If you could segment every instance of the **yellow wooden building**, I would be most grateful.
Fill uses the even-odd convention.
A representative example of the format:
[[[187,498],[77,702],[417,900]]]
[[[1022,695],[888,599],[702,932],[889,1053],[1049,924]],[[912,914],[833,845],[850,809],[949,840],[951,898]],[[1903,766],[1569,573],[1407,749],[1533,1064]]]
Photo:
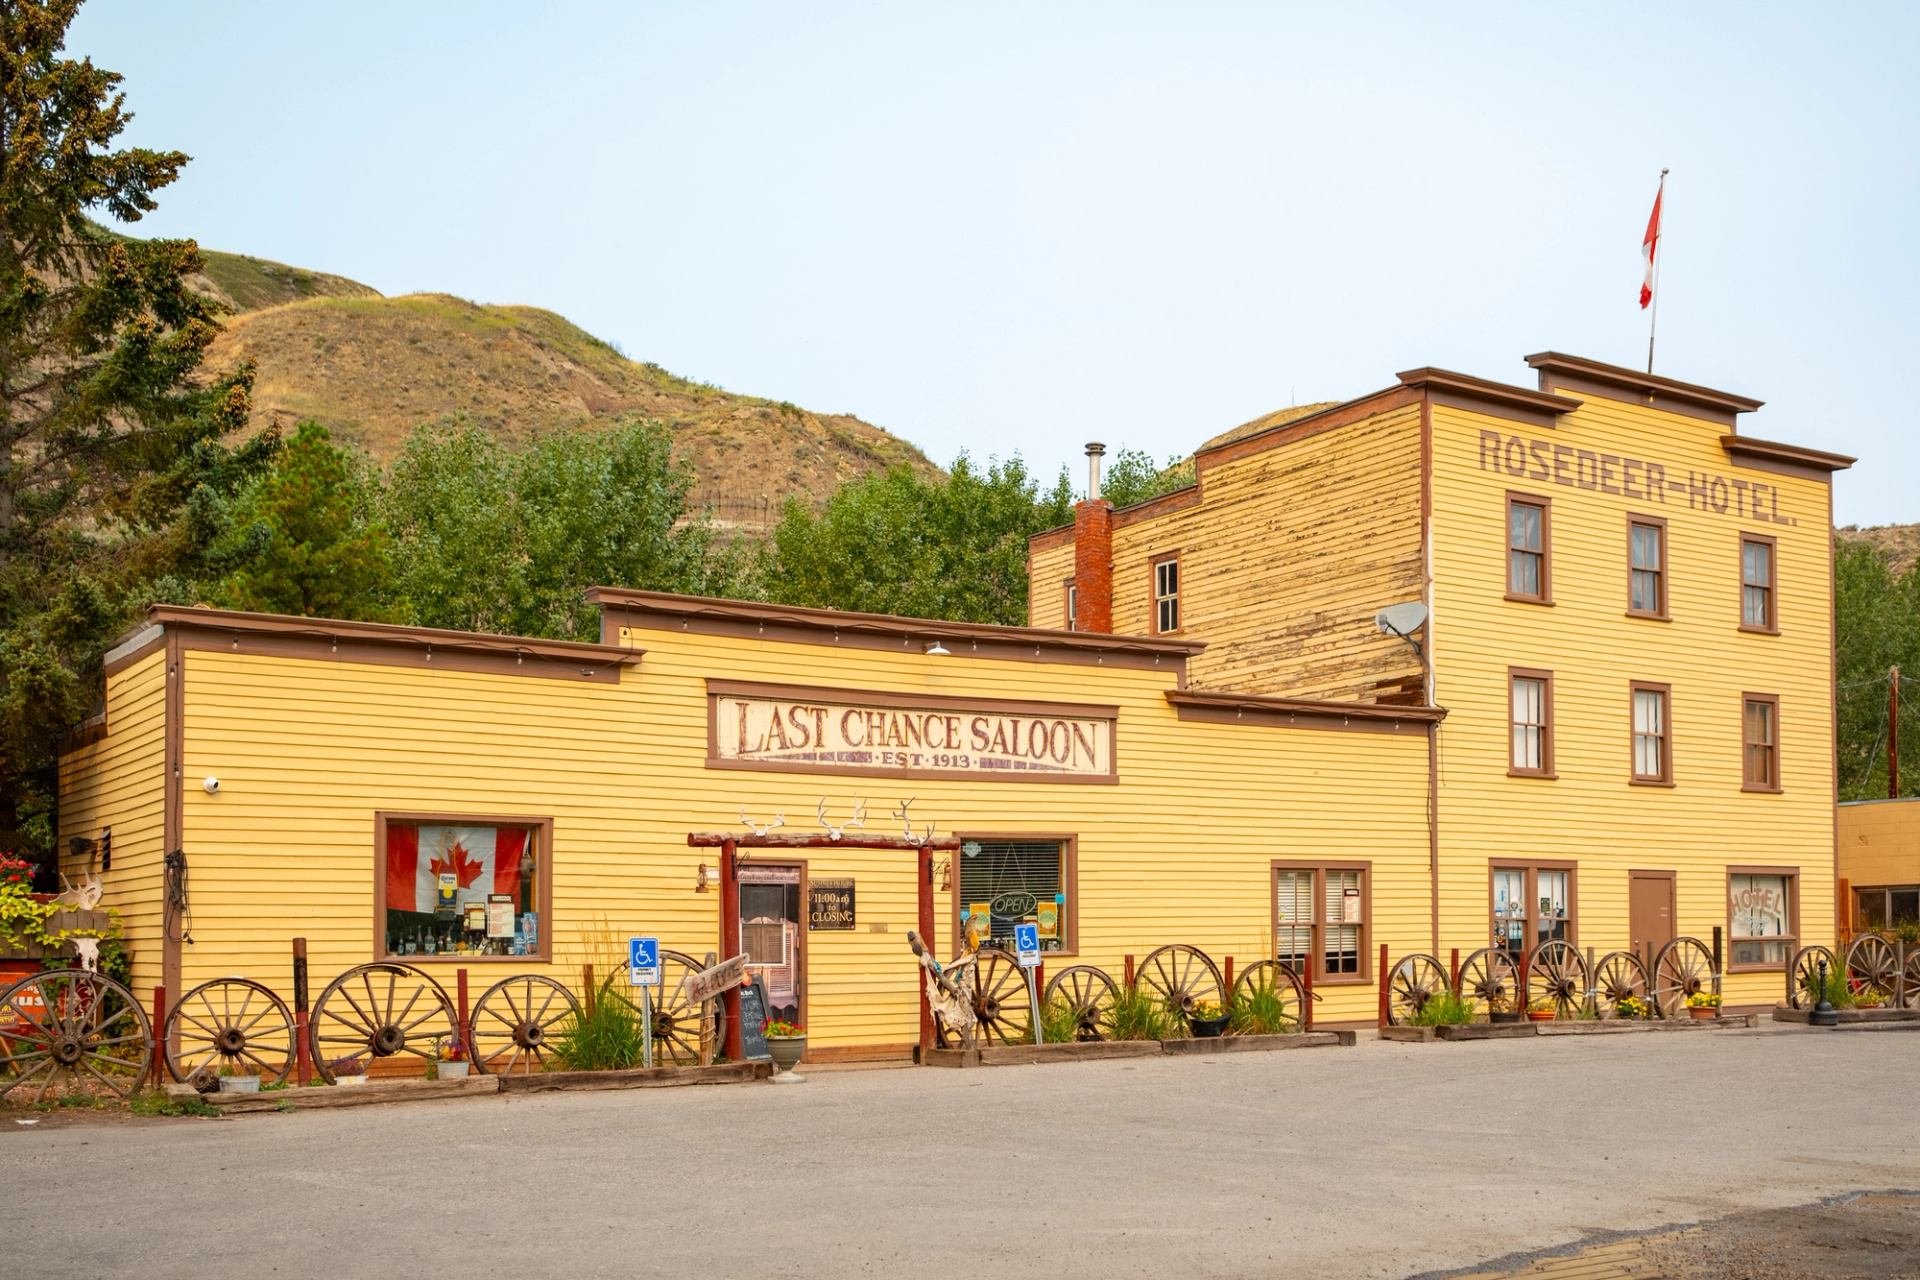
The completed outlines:
[[[1552,352],[1529,357],[1538,385],[1518,388],[1430,368],[1406,372],[1388,389],[1306,415],[1257,421],[1198,452],[1193,486],[1123,510],[1082,502],[1073,526],[1037,536],[1030,547],[1031,623],[1206,641],[1189,666],[1195,689],[1446,707],[1450,713],[1428,741],[1434,800],[1421,945],[1440,953],[1502,941],[1517,951],[1554,937],[1603,952],[1724,930],[1728,1005],[1771,1003],[1795,943],[1833,941],[1835,868],[1831,474],[1852,458],[1743,435],[1738,424],[1760,401]]]
[[[1920,921],[1920,798],[1906,798],[1847,802],[1838,806],[1838,873],[1842,889],[1842,909],[1851,914],[1841,921],[1848,934],[1867,929],[1885,929]]]

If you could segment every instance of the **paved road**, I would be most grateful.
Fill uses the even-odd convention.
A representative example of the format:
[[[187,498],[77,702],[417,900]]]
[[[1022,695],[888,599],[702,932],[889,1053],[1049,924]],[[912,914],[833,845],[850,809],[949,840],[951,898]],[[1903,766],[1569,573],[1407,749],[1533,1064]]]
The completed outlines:
[[[1691,1221],[1858,1188],[1920,1188],[1920,1110],[1906,1104],[1920,1075],[1920,1034],[1764,1030],[1425,1046],[1367,1042],[1350,1049],[992,1069],[820,1073],[803,1085],[544,1095],[308,1113],[0,1132],[0,1198],[7,1220],[4,1273],[19,1276],[339,1277],[848,1276],[852,1275],[1400,1277],[1580,1239],[1586,1233]]]

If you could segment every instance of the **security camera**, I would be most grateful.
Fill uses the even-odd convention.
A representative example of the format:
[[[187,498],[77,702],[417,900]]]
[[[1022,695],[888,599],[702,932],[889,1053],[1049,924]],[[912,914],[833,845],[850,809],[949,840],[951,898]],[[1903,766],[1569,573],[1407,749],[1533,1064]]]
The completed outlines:
[[[217,795],[221,787],[221,783],[218,777],[209,775],[203,781],[203,788],[210,795]]]

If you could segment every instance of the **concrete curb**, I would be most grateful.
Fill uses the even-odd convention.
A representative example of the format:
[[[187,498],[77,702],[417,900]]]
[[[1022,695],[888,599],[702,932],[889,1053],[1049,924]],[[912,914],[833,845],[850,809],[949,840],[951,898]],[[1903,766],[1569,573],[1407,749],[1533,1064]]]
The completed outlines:
[[[960,1068],[991,1066],[1032,1065],[1091,1060],[1166,1056],[1186,1056],[1328,1047],[1351,1047],[1357,1043],[1357,1033],[1349,1029],[1320,1032],[1256,1036],[1199,1038],[1159,1041],[1125,1041],[999,1046],[970,1049],[934,1049],[925,1055],[925,1066]]]

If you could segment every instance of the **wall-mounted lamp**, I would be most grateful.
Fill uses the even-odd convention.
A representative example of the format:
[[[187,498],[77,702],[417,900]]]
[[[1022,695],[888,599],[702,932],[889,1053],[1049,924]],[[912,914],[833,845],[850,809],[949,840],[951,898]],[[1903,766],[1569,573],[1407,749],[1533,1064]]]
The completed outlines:
[[[947,892],[951,890],[951,858],[944,858],[935,866],[934,871],[938,879],[937,888],[939,892]]]
[[[936,638],[925,646],[925,655],[937,657],[951,656],[950,651]]]
[[[702,861],[697,867],[695,893],[707,893],[716,878],[714,869]]]

